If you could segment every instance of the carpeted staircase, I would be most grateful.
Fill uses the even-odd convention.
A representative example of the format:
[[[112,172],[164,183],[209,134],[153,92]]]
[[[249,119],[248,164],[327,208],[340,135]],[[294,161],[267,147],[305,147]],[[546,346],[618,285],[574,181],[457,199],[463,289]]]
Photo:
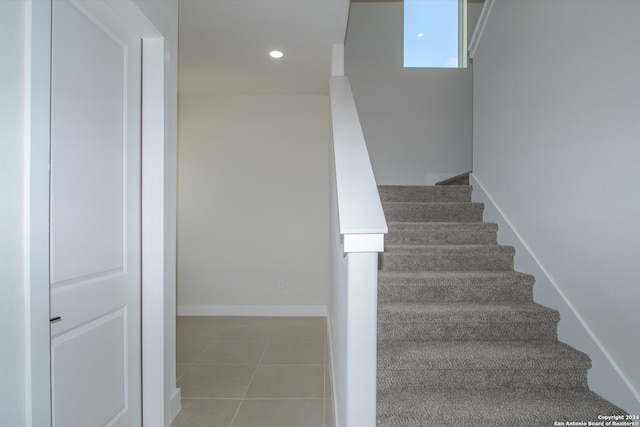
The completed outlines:
[[[534,303],[532,295],[534,277],[513,271],[514,248],[497,245],[497,225],[482,222],[483,204],[471,203],[471,187],[464,185],[423,187],[380,186],[379,190],[389,229],[380,263],[379,281],[377,406],[377,427],[553,426],[555,421],[598,421],[598,415],[623,414],[622,410],[589,391],[587,383],[587,371],[591,365],[590,357],[556,340],[559,312]]]

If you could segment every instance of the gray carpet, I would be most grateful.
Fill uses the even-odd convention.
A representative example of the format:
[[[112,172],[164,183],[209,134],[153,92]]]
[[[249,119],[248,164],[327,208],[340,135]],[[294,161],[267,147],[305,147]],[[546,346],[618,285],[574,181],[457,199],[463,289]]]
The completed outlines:
[[[379,190],[389,227],[384,253],[380,255],[378,328],[377,427],[466,426],[553,426],[555,422],[575,421],[579,422],[598,421],[598,415],[625,414],[622,410],[588,390],[587,371],[591,366],[590,357],[556,340],[559,312],[532,302],[533,276],[513,271],[514,248],[497,244],[497,225],[482,223],[483,205],[471,202],[471,187],[466,185],[428,187],[380,186]]]

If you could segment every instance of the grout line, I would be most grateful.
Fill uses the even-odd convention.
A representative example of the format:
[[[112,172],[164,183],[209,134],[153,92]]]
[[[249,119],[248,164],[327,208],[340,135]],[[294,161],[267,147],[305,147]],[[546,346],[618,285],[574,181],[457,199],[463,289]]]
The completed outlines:
[[[189,365],[180,376],[179,378],[176,378],[176,383],[191,369],[202,356],[203,354],[211,348],[216,341],[217,337],[221,335],[226,329],[228,325],[221,326],[221,332],[218,333],[204,349],[198,355],[192,362],[186,363],[179,363],[183,365]],[[191,318],[188,323],[191,322]],[[178,362],[175,363],[178,364]]]
[[[261,356],[251,377],[250,381],[248,383],[239,405],[232,419],[231,423],[229,427],[232,427],[234,423],[240,408],[242,405],[246,397],[246,395],[251,385],[260,366],[261,362],[265,355],[270,344],[271,340],[268,340],[265,346]]]

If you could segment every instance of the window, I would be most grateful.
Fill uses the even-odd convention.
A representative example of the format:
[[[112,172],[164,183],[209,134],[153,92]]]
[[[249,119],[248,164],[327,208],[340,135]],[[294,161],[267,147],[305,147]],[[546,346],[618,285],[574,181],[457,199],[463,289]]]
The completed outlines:
[[[466,68],[467,64],[466,29],[466,0],[404,0],[404,68]]]

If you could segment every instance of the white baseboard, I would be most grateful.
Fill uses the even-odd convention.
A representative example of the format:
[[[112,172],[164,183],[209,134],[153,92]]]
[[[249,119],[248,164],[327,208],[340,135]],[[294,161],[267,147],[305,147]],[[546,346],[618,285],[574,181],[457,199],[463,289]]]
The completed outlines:
[[[332,326],[332,320],[331,316],[327,316],[327,338],[328,344],[329,362],[331,389],[331,397],[333,416],[333,427],[339,427],[339,423],[338,408],[336,396],[336,390],[335,373],[333,359],[333,349]]]
[[[177,311],[177,316],[266,316],[270,317],[279,316],[294,317],[292,316],[307,317],[326,317],[327,313],[327,308],[323,305],[200,305],[194,304],[192,305],[179,305]]]
[[[472,197],[474,202],[484,202],[484,221],[498,224],[498,240],[499,244],[515,246],[516,252],[514,260],[515,269],[535,276],[534,299],[537,303],[559,310],[561,317],[558,327],[558,339],[564,342],[589,355],[592,360],[592,367],[588,373],[589,386],[592,390],[632,414],[640,414],[640,394],[631,384],[608,353],[563,292],[561,286],[555,282],[525,241],[514,227],[509,219],[495,202],[491,195],[474,174],[470,174],[470,183],[473,187]]]
[[[175,419],[177,417],[181,410],[181,389],[177,388],[174,392],[170,400],[171,419],[169,424],[171,424]]]

